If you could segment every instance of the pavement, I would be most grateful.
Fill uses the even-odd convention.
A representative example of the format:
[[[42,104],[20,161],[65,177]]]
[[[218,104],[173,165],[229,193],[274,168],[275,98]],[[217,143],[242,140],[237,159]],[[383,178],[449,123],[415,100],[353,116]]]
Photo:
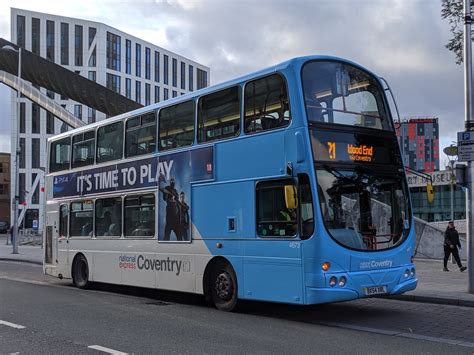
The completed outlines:
[[[443,272],[443,260],[427,259],[419,259],[415,260],[417,275],[419,282],[416,290],[408,292],[402,295],[390,296],[394,299],[429,303],[474,307],[474,294],[468,293],[468,269],[464,272],[460,272],[457,266],[449,261],[448,266],[449,272]],[[42,246],[20,245],[18,254],[12,254],[12,244],[6,244],[6,235],[0,235],[0,261],[4,260],[31,263],[42,265],[43,261],[43,251]],[[462,264],[467,265],[466,260]]]

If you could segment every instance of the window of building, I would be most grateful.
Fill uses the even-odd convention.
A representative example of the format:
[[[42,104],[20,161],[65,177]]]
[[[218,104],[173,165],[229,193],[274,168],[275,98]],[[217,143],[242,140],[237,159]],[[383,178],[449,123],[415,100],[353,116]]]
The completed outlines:
[[[48,98],[52,99],[53,101],[55,98],[55,93],[53,91],[49,90],[47,90],[46,94]]]
[[[123,142],[123,123],[124,122],[120,121],[115,123],[104,126],[98,128],[97,133],[97,163],[100,163],[120,159],[122,158]]]
[[[154,97],[154,102],[156,103],[160,101],[160,90],[159,86],[155,86]]]
[[[173,90],[172,92],[172,96],[173,98],[177,97],[177,91]]]
[[[25,138],[20,138],[20,143],[19,141],[20,146],[19,163],[19,168],[25,168],[25,159],[26,151]]]
[[[164,84],[167,85],[169,84],[169,57],[166,55],[164,55],[164,70],[163,74],[164,78]]]
[[[125,157],[131,157],[155,152],[156,148],[156,112],[151,113],[129,119],[126,123],[126,138]]]
[[[96,71],[88,71],[88,79],[92,81],[96,82]]]
[[[68,207],[65,203],[60,206],[59,225],[59,236],[62,237],[67,237],[68,235],[67,229],[68,223]]]
[[[95,46],[92,52],[90,58],[89,56],[88,65],[90,67],[96,67],[97,56],[96,53],[96,48]]]
[[[166,150],[184,146],[192,145],[194,141],[194,128],[195,106],[194,101],[189,101],[162,109],[159,114],[159,150]]]
[[[126,74],[131,74],[131,56],[132,58],[131,51],[131,42],[130,40],[126,40]]]
[[[286,208],[285,197],[285,185],[294,185],[292,180],[284,179],[286,180],[278,180],[262,182],[258,183],[256,188],[257,208],[257,232],[260,237],[282,237],[295,236],[297,231],[297,213],[296,209],[290,209]]]
[[[74,106],[74,116],[79,119],[82,120],[82,105],[78,104],[77,104],[75,105]]]
[[[82,66],[83,64],[83,27],[79,25],[75,25],[75,66]]]
[[[151,101],[151,85],[147,83],[145,85],[145,104],[146,106],[150,105]]]
[[[164,88],[164,92],[163,96],[164,100],[168,100],[169,98],[169,90],[166,88]]]
[[[141,77],[141,45],[137,43],[136,44],[136,75],[137,77]]]
[[[95,27],[89,27],[88,30],[88,43],[89,49],[90,49],[96,35],[97,30],[96,29]]]
[[[197,69],[197,88],[198,90],[204,88],[208,86],[207,77],[207,72],[198,68]]]
[[[155,220],[156,216],[155,209],[155,195],[151,194],[146,195],[136,196],[129,196],[125,198],[124,205],[124,235],[127,237],[132,237],[136,236],[141,237],[151,237],[155,235]]]
[[[25,48],[25,16],[17,15],[17,45],[22,48]]]
[[[25,133],[25,125],[26,127],[25,120],[25,112],[26,108],[25,103],[20,103],[20,133]]]
[[[95,131],[92,130],[87,132],[78,134],[73,136],[72,141],[73,148],[72,153],[72,168],[90,165],[94,165],[95,143]]]
[[[31,148],[31,160],[32,168],[39,168],[40,166],[40,139],[38,138],[32,138],[31,143],[32,143]]]
[[[96,122],[96,109],[91,109],[93,108],[88,107],[88,124],[90,124]]]
[[[37,173],[32,173],[32,178],[31,183],[32,185],[30,191],[32,191],[31,198],[31,204],[39,204],[40,200],[39,199],[39,191],[40,183],[38,182],[33,191],[33,187],[38,175]]]
[[[26,193],[26,178],[25,173],[19,173],[19,202],[21,203],[26,202],[26,197],[25,199]]]
[[[61,56],[60,61],[61,65],[69,65],[69,24],[65,23],[61,23],[61,33],[60,37],[61,43]]]
[[[38,104],[34,103],[32,103],[32,118],[31,116],[32,122],[31,131],[33,134],[40,133],[40,107]]]
[[[107,40],[106,49],[106,58],[107,68],[117,71],[121,71],[121,37],[110,32],[107,32],[106,36]]]
[[[150,48],[146,47],[145,48],[145,79],[147,79],[149,80],[151,76],[151,52]]]
[[[40,55],[40,40],[41,36],[40,29],[40,19],[38,18],[32,18],[31,37],[31,52],[37,55]]]
[[[136,81],[135,96],[135,101],[140,104],[141,102],[141,83],[140,81]]]
[[[125,80],[126,85],[126,89],[125,94],[127,98],[131,99],[132,96],[131,91],[131,79],[127,78]]]
[[[186,73],[185,67],[185,63],[183,62],[180,63],[181,69],[181,89],[185,90]]]
[[[111,90],[115,91],[115,92],[120,94],[121,86],[121,76],[108,73],[106,75],[106,87]]]
[[[189,65],[189,69],[188,82],[189,91],[193,91],[194,89],[193,80],[194,82],[194,67],[191,65]]]
[[[50,61],[54,62],[55,52],[55,25],[54,21],[47,20],[46,23],[46,59],[50,60]]]
[[[119,197],[112,197],[114,198],[97,199],[95,203],[95,236],[98,237],[120,237],[122,234],[122,199]]]
[[[280,75],[276,74],[252,81],[246,84],[244,97],[245,127],[245,132],[250,133],[287,126],[290,121],[289,101],[285,81]]]
[[[46,113],[46,134],[54,134],[54,115],[48,111]]]
[[[92,236],[93,232],[93,200],[84,200],[84,201],[71,202],[70,220],[70,224],[69,233],[71,237],[78,236]]]
[[[177,87],[177,59],[173,58],[172,61],[172,85],[173,87]]]
[[[238,135],[240,131],[240,87],[235,86],[201,97],[198,104],[198,113],[199,131],[198,138],[199,142],[204,142],[231,137]]]
[[[63,170],[68,170],[70,167],[71,140],[70,137],[68,137],[55,141],[51,142],[50,153],[50,165],[49,169],[50,173]]]
[[[160,66],[160,53],[157,51],[155,51],[154,54],[154,80],[157,82],[161,81],[160,80],[159,70]]]

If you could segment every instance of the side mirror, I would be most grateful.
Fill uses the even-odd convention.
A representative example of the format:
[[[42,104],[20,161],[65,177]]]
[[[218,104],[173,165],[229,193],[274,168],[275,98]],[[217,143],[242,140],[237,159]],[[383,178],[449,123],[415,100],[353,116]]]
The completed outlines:
[[[287,209],[296,209],[298,205],[297,194],[297,189],[295,185],[286,185],[284,186],[285,196],[285,204]]]
[[[434,199],[434,190],[432,185],[429,181],[426,185],[427,199],[429,204],[433,203]]]

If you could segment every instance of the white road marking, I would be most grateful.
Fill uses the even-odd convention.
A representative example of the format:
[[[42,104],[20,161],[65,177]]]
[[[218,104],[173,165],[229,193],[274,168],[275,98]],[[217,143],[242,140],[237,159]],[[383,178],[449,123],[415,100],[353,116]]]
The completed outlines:
[[[0,325],[3,325],[11,327],[17,329],[23,329],[27,327],[20,325],[5,321],[1,320],[0,321]]]
[[[128,355],[128,353],[122,352],[112,349],[97,345],[90,345],[92,346],[88,346],[88,348],[104,352],[115,355]]]

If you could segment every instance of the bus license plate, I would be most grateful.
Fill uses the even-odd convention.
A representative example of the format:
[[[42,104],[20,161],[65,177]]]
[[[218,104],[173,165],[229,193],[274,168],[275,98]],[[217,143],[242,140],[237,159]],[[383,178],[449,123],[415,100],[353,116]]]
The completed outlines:
[[[374,287],[369,287],[365,288],[365,292],[367,296],[372,295],[386,294],[387,292],[387,287],[385,286],[372,286]]]

